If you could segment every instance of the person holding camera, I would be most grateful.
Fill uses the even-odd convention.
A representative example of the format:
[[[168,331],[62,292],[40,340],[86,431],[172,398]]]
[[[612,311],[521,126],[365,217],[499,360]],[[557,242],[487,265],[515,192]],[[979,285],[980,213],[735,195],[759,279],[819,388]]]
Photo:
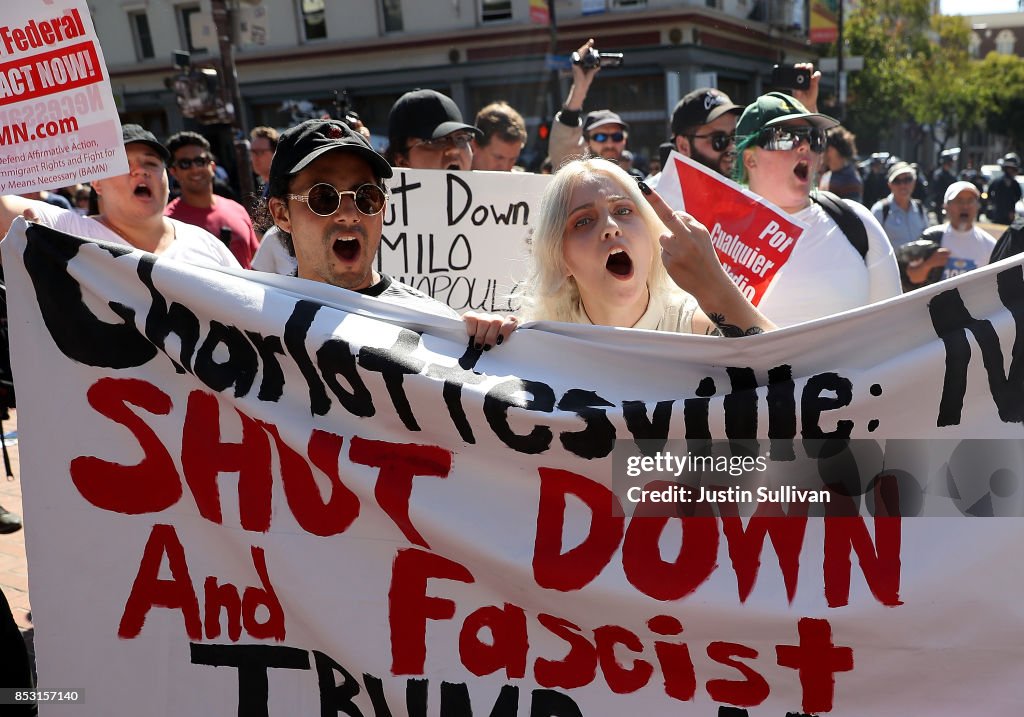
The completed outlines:
[[[609,109],[594,110],[581,119],[583,106],[593,80],[603,66],[621,64],[621,55],[614,54],[606,55],[596,51],[592,37],[574,53],[572,66],[573,82],[562,108],[552,123],[549,145],[549,155],[556,170],[568,161],[588,156],[598,156],[616,162],[621,161],[628,137],[629,125],[616,113]]]

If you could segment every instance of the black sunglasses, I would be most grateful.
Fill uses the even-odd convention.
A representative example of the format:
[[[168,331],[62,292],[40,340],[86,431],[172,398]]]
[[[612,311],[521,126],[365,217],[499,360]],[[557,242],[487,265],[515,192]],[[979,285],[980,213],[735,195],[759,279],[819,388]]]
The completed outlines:
[[[306,203],[312,212],[322,217],[333,216],[341,206],[342,197],[346,195],[352,195],[356,209],[364,215],[373,216],[383,211],[388,199],[388,193],[378,185],[368,183],[360,185],[356,190],[340,191],[328,183],[319,183],[312,186],[305,195],[287,194],[287,198]]]
[[[759,146],[770,151],[787,151],[797,148],[801,143],[806,142],[811,152],[818,153],[824,153],[826,146],[826,131],[819,128],[813,127],[767,127],[761,129],[758,141]]]
[[[735,143],[735,135],[719,131],[708,134],[701,135],[697,134],[689,135],[689,139],[704,138],[709,139],[712,149],[716,152],[723,152],[730,146]]]
[[[212,161],[212,157],[202,154],[194,158],[182,158],[172,163],[172,166],[182,170],[189,170],[193,165],[200,167],[207,165]]]
[[[603,143],[610,140],[614,142],[622,142],[625,138],[625,133],[621,132],[609,133],[596,133],[591,135],[591,140],[599,143]]]

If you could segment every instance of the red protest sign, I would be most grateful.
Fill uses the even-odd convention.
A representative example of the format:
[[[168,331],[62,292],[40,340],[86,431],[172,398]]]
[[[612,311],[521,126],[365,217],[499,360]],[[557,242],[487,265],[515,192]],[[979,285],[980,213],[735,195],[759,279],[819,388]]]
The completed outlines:
[[[89,41],[0,64],[0,106],[66,91],[103,81],[103,67],[97,55],[94,42]]]
[[[720,261],[728,274],[752,303],[757,306],[774,276],[788,260],[805,227],[776,206],[725,177],[680,154],[673,152],[657,188],[669,204],[683,209],[707,227]]]

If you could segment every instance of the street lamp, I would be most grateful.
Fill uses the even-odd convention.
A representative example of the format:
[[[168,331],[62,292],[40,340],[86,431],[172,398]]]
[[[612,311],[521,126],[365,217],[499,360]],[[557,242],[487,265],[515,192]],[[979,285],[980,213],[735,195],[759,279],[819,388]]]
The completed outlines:
[[[235,131],[234,146],[240,191],[243,198],[247,198],[254,193],[253,177],[247,127],[244,115],[234,58],[233,27],[233,15],[236,10],[235,6],[229,8],[226,0],[211,0],[211,7],[214,25],[216,30],[222,70],[222,89],[225,106],[229,109],[232,125]]]

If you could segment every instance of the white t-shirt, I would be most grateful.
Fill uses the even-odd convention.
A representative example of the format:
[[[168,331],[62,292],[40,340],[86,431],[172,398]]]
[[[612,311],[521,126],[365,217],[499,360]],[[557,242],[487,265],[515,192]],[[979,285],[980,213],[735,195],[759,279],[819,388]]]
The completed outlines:
[[[295,257],[289,254],[281,240],[280,231],[275,225],[265,233],[258,248],[251,261],[251,268],[258,271],[286,275],[296,275],[297,261]]]
[[[946,222],[941,245],[951,251],[943,275],[943,279],[955,276],[988,264],[990,256],[996,242],[995,238],[985,231],[973,225],[969,231],[959,231],[953,228],[950,224]]]
[[[631,328],[653,330],[677,333],[693,333],[692,326],[692,320],[695,312],[699,307],[695,298],[686,292],[676,291],[665,297],[652,297],[645,312]],[[581,304],[576,314],[573,318],[573,323],[594,324]]]
[[[879,223],[862,204],[843,199],[853,209],[864,224],[868,239],[868,253],[863,258],[821,206],[814,203],[792,216],[809,227],[794,246],[790,258],[777,273],[758,306],[762,313],[780,328],[839,313],[901,294],[899,271],[892,246]]]
[[[241,268],[236,258],[218,239],[202,228],[166,217],[173,224],[175,235],[174,241],[159,256],[197,265]],[[95,219],[82,216],[74,212],[39,202],[33,206],[39,223],[68,234],[107,241],[125,246],[132,246],[114,231]]]

